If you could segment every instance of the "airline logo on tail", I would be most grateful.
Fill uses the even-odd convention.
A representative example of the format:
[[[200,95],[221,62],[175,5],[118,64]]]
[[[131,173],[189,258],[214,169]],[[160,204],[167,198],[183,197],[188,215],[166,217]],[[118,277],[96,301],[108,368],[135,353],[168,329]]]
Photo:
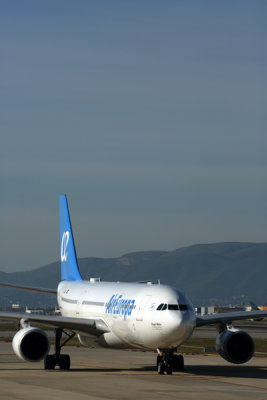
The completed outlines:
[[[67,232],[63,232],[61,244],[61,260],[62,262],[66,262],[67,260],[68,254],[67,250],[67,246],[69,241],[69,231],[65,231]]]
[[[60,247],[61,269],[61,280],[71,281],[76,280],[82,280],[79,270],[75,248],[69,213],[67,199],[65,194],[59,196],[60,216]]]

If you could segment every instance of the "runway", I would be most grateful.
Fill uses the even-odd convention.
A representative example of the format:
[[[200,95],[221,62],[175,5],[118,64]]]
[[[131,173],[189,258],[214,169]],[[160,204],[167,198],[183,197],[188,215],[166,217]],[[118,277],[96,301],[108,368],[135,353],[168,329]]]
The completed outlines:
[[[261,358],[255,357],[247,364],[240,366],[229,364],[217,355],[197,356],[185,356],[185,372],[176,372],[171,376],[159,376],[155,370],[155,354],[149,353],[70,347],[64,349],[71,357],[71,369],[67,371],[56,370],[52,371],[43,370],[43,363],[27,363],[20,360],[13,353],[11,343],[0,342],[0,399],[38,400],[47,399],[81,400],[120,399],[170,399],[174,398],[185,399],[243,399],[266,399],[267,393],[267,358]]]

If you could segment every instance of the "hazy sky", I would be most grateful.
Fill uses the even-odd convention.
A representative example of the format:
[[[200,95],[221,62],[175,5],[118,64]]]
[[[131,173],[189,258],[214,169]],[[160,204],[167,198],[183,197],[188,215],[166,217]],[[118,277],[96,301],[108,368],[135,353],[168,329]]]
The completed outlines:
[[[169,250],[196,243],[223,241],[266,241],[267,217],[267,112],[266,1],[154,1],[80,1],[26,1],[1,1],[0,17],[0,144],[0,175],[1,185],[0,208],[0,271],[23,270],[41,266],[59,259],[59,235],[58,194],[67,192],[78,255],[112,257],[139,250]]]

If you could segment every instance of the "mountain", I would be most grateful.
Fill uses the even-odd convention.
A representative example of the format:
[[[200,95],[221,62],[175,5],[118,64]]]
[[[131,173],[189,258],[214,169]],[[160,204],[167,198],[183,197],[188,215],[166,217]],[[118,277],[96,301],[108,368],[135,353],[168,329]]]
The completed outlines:
[[[117,258],[85,258],[79,259],[79,265],[82,276],[86,279],[90,277],[99,277],[103,280],[114,281],[136,281],[151,280],[155,282],[160,280],[162,284],[171,284],[186,293],[195,305],[201,305],[214,304],[218,302],[222,304],[248,302],[252,299],[259,304],[264,304],[267,300],[267,243],[230,243],[201,244],[185,247],[172,251],[149,251],[130,253]],[[31,271],[12,273],[0,272],[0,281],[51,288],[55,288],[60,279],[60,263],[56,262]],[[30,306],[38,306],[42,304],[56,305],[56,296],[39,294],[14,289],[0,288],[0,304],[5,307],[11,303],[16,302]]]

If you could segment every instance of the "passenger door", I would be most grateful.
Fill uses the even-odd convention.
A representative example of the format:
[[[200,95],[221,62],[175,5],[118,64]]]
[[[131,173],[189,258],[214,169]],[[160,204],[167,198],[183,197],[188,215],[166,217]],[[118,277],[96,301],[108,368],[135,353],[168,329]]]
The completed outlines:
[[[145,295],[142,299],[138,306],[136,317],[136,321],[143,321],[143,316],[144,310],[149,301],[151,297],[151,295]]]

